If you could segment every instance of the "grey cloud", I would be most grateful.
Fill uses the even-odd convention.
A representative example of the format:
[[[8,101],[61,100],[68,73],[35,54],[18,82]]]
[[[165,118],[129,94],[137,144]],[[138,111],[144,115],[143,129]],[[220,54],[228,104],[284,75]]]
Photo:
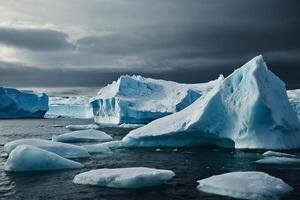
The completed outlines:
[[[174,0],[160,1],[134,0],[122,1],[116,0],[62,1],[54,0],[37,2],[35,7],[17,4],[19,9],[26,12],[24,19],[40,24],[51,23],[64,27],[78,26],[84,30],[85,34],[75,42],[77,48],[73,51],[69,50],[70,45],[68,35],[62,32],[56,31],[49,33],[27,33],[28,39],[24,39],[26,34],[6,32],[5,37],[1,39],[1,28],[0,32],[0,42],[10,45],[35,50],[66,49],[60,52],[52,51],[25,51],[24,56],[34,64],[25,70],[17,67],[5,70],[1,68],[1,72],[11,74],[7,77],[18,77],[16,83],[25,84],[50,85],[82,85],[89,86],[105,84],[123,73],[134,73],[183,82],[201,82],[216,78],[219,73],[227,74],[258,54],[263,54],[271,69],[281,77],[291,87],[300,86],[299,78],[300,52],[300,14],[299,10],[300,1],[296,0],[285,1],[277,0],[260,0],[246,1],[234,0],[224,1],[202,0]],[[11,79],[2,76],[0,80],[5,80],[9,83]],[[43,13],[39,7],[47,7],[47,12]],[[37,74],[33,78],[30,73]],[[72,7],[68,5],[72,2]],[[72,38],[77,38],[70,34]],[[34,0],[25,0],[31,2]]]
[[[71,49],[75,46],[68,41],[69,37],[66,33],[55,30],[48,29],[44,28],[32,28],[20,27],[0,26],[0,43],[5,45],[10,46],[32,50],[50,50]]]

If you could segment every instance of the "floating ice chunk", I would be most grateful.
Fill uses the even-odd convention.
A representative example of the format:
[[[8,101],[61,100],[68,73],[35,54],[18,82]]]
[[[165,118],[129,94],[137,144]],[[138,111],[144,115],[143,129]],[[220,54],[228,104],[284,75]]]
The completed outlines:
[[[43,94],[32,92],[34,91],[20,91],[16,89],[0,87],[0,118],[43,118],[48,109],[48,97],[49,96],[44,93]]]
[[[235,172],[217,175],[198,181],[199,184],[197,188],[200,191],[220,195],[243,199],[256,200],[279,199],[279,197],[293,190],[293,188],[280,179],[269,175],[265,173],[252,171],[253,172]]]
[[[122,123],[124,124],[120,124],[119,127],[120,128],[138,128],[144,126],[144,124],[130,124]]]
[[[92,129],[96,129],[96,130],[102,127],[98,126],[100,125],[94,124],[88,124],[84,125],[68,125],[65,127],[71,131],[85,130]]]
[[[267,151],[263,153],[262,156],[269,156],[284,157],[297,157],[295,155],[284,153],[273,151]]]
[[[266,156],[268,157],[263,157],[262,159],[255,161],[256,163],[263,164],[274,164],[287,165],[296,164],[300,164],[300,159],[298,158],[289,157],[285,157],[279,156],[281,157],[273,156]]]
[[[11,152],[5,164],[5,171],[12,171],[16,172],[29,171],[38,171],[49,170],[70,169],[81,168],[84,166],[79,163],[62,157],[56,154],[39,148],[34,146],[28,145],[19,145]]]
[[[89,130],[72,131],[74,132],[67,133],[60,135],[56,136],[52,136],[52,141],[61,142],[73,143],[78,142],[106,142],[112,140],[113,138],[109,135],[102,131],[97,130],[93,129],[87,129]]]
[[[63,143],[59,142],[55,142],[47,140],[32,138],[34,139],[21,139],[10,142],[5,144],[4,147],[4,151],[10,154],[13,149],[20,145],[31,145],[54,153],[65,158],[75,158],[88,157],[90,156],[88,152],[82,147],[70,144]]]
[[[162,184],[171,179],[175,176],[175,172],[168,170],[164,170],[151,168],[139,167],[132,168],[126,168],[104,169],[99,169],[93,170],[76,175],[73,180],[73,183],[80,184],[84,184],[102,186],[116,188],[138,188],[154,186]]]
[[[102,123],[100,124],[94,124],[78,125],[67,125],[66,128],[72,131],[81,130],[91,129],[95,129],[97,130],[103,128],[116,128],[114,127],[123,128],[136,128],[144,126],[144,124],[119,124],[121,125],[115,124],[106,124]]]
[[[139,76],[135,76],[123,75],[116,81],[101,89],[98,94],[91,103],[93,109],[94,119],[96,123],[119,124],[125,123],[130,124],[145,124],[153,120],[181,110],[189,105],[215,86],[219,81],[223,79],[223,75],[217,80],[206,83],[196,84],[182,84],[170,81],[152,79]]]
[[[129,146],[150,146],[154,147],[167,146],[175,147],[184,146],[189,146],[212,145],[223,147],[258,149],[291,149],[300,147],[300,124],[295,113],[292,109],[287,96],[284,83],[274,74],[267,67],[261,55],[257,56],[235,71],[202,97],[197,100],[189,106],[178,112],[156,120],[140,128],[131,131],[123,140],[124,145]]]
[[[112,153],[112,152],[108,145],[98,144],[94,144],[92,145],[87,145],[81,146],[84,148],[90,153]]]
[[[121,145],[123,145],[122,141],[108,141],[110,142],[98,143],[99,144],[86,145],[82,146],[90,153],[111,153],[111,149],[115,149],[124,147]]]

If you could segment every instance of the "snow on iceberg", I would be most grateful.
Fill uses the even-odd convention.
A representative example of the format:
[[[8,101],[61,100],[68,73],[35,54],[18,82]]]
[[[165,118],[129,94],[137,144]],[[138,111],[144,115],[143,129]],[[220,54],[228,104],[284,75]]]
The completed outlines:
[[[122,141],[124,146],[188,146],[213,145],[223,147],[228,147],[258,149],[288,149],[300,147],[300,135],[299,131],[300,125],[295,113],[292,109],[289,103],[284,84],[276,75],[269,71],[262,57],[258,55],[240,68],[236,70],[213,89],[186,108],[176,113],[156,120],[140,128],[131,131]]]
[[[13,150],[10,154],[5,164],[5,171],[23,172],[24,171],[38,171],[49,170],[70,169],[81,168],[84,166],[79,163],[62,157],[54,153],[29,145],[20,145]]]
[[[113,124],[120,124],[124,123],[131,124],[140,124],[147,123],[155,119],[165,116],[183,109],[192,103],[202,95],[214,87],[219,81],[223,79],[223,75],[217,80],[206,83],[198,84],[182,84],[170,81],[158,80],[136,76],[123,75],[116,81],[101,89],[98,94],[91,103],[93,109],[94,119],[96,123]]]
[[[76,175],[73,180],[73,183],[80,184],[84,184],[102,186],[116,188],[138,188],[154,186],[162,184],[171,179],[175,176],[175,172],[168,170],[164,170],[151,168],[139,167],[132,168],[126,168],[104,169],[99,169],[93,170]]]
[[[293,109],[297,114],[299,121],[300,119],[300,89],[295,89],[297,90],[288,90],[287,92],[289,99],[291,105]]]
[[[83,118],[81,119],[88,118],[93,118],[93,116],[92,109],[89,102],[91,97],[87,96],[55,96],[51,97],[50,95],[49,102],[49,109],[45,116],[47,118],[57,118],[61,117],[66,118]]]
[[[73,143],[78,142],[106,142],[112,140],[113,138],[109,135],[102,131],[97,130],[93,129],[89,129],[85,130],[75,131],[63,134],[62,135],[52,136],[52,141],[61,142]]]
[[[200,191],[225,196],[243,199],[256,200],[279,199],[279,197],[293,190],[293,188],[280,179],[269,175],[265,173],[261,172],[249,171],[251,172],[233,172],[220,175],[217,175],[198,181],[199,185],[196,187]]]
[[[31,145],[54,153],[65,158],[79,158],[88,157],[90,156],[88,152],[82,147],[70,144],[63,143],[59,142],[55,142],[47,140],[32,138],[34,139],[21,139],[10,142],[5,144],[4,147],[4,151],[10,154],[17,146],[22,145]]]
[[[48,109],[48,97],[49,96],[44,93],[40,94],[41,93],[36,93],[32,91],[20,91],[16,89],[12,88],[8,88],[0,87],[0,118],[43,118]]]

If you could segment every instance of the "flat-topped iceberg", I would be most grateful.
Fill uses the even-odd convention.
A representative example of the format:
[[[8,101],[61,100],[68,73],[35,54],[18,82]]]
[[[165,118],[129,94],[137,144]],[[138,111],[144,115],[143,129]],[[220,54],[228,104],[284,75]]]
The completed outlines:
[[[293,188],[280,179],[269,175],[263,172],[257,172],[253,171],[251,172],[233,172],[214,176],[198,181],[199,184],[197,188],[200,191],[219,195],[232,197],[241,199],[258,200],[278,199],[284,194],[293,190]]]
[[[213,89],[186,108],[178,112],[156,120],[140,128],[131,131],[122,141],[124,146],[188,146],[211,145],[226,147],[257,149],[291,149],[300,147],[300,125],[295,112],[292,109],[289,103],[284,83],[274,74],[267,67],[262,57],[258,55],[240,68],[236,70]]]
[[[104,142],[112,140],[113,138],[109,135],[102,131],[97,130],[93,129],[89,129],[85,130],[75,131],[63,134],[62,135],[52,136],[52,141],[61,142],[73,143],[78,142]]]
[[[44,93],[40,94],[41,93],[36,93],[32,91],[20,91],[16,89],[12,88],[8,88],[0,87],[0,118],[43,118],[48,109],[48,97],[49,96]]]
[[[154,186],[162,184],[171,179],[176,175],[173,171],[167,170],[158,169],[142,167],[134,167],[132,168],[126,168],[104,169],[99,169],[93,170],[76,175],[73,180],[73,183],[80,184],[84,184],[102,186],[116,188],[138,188]]]
[[[79,163],[62,157],[54,153],[38,148],[34,146],[26,145],[20,145],[15,148],[10,154],[5,164],[5,171],[21,172],[28,171],[39,171],[50,170],[71,169],[81,168],[84,166]]]
[[[120,124],[124,123],[131,124],[140,124],[147,123],[153,120],[181,110],[191,104],[203,94],[206,93],[216,85],[219,81],[223,79],[223,75],[217,80],[206,83],[198,84],[182,84],[170,81],[152,79],[139,76],[135,76],[123,75],[116,81],[101,89],[98,94],[91,103],[93,109],[94,119],[96,123],[113,124]]]
[[[63,143],[59,142],[55,142],[47,140],[32,138],[34,139],[21,139],[10,142],[5,144],[4,147],[4,151],[10,154],[17,146],[22,145],[31,145],[54,153],[65,158],[79,158],[88,157],[90,156],[86,149],[82,147],[70,144]]]
[[[57,118],[61,117],[66,118],[83,118],[81,119],[88,118],[93,118],[92,107],[91,109],[90,102],[90,96],[50,96],[49,101],[49,109],[45,116],[47,118]]]

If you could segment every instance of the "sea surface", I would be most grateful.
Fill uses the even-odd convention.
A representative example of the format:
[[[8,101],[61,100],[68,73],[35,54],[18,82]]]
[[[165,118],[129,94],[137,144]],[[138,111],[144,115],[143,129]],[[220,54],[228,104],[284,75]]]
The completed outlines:
[[[95,154],[87,159],[76,159],[85,165],[85,168],[76,170],[67,170],[44,172],[8,173],[4,172],[3,167],[6,160],[6,156],[3,151],[3,145],[7,142],[17,139],[26,138],[40,138],[49,139],[53,135],[61,134],[69,131],[63,127],[70,124],[91,124],[92,120],[68,119],[31,119],[25,120],[0,120],[0,199],[9,199],[32,200],[39,199],[43,200],[48,199],[57,199],[61,200],[74,199],[120,199],[129,200],[133,199],[154,200],[164,199],[181,200],[195,199],[208,200],[225,200],[233,198],[219,196],[196,191],[197,180],[203,179],[213,175],[236,171],[262,171],[274,176],[282,179],[294,188],[294,190],[281,199],[292,200],[300,200],[300,166],[293,166],[263,165],[254,163],[254,161],[260,158],[261,151],[249,151],[199,148],[195,149],[122,149],[114,150],[112,154]],[[174,178],[165,184],[160,186],[141,189],[114,189],[94,186],[78,185],[72,183],[73,177],[77,174],[89,170],[99,168],[138,167],[141,166],[173,170],[177,174]],[[130,131],[130,129],[114,128],[104,128],[103,130],[112,136],[116,139],[120,139]],[[287,152],[300,155],[300,150]]]

